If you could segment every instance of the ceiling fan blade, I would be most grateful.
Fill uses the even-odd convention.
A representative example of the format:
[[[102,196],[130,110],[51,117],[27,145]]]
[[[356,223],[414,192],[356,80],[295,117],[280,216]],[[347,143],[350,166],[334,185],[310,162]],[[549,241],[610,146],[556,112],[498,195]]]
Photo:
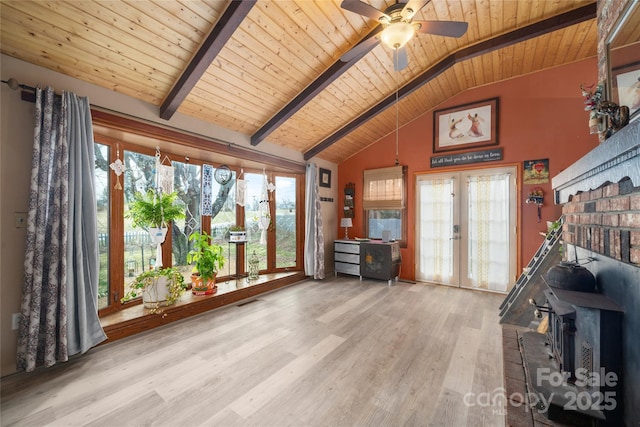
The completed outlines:
[[[402,15],[406,19],[410,19],[430,1],[431,0],[409,0],[406,4],[402,11]],[[406,16],[406,14],[409,9],[413,10],[410,16]]]
[[[361,15],[372,19],[377,21],[383,17],[387,17],[390,21],[390,17],[383,12],[377,9],[370,5],[359,0],[343,0],[341,4],[341,8]]]
[[[408,58],[406,48],[402,46],[402,48],[393,50],[394,62],[394,67],[395,71],[401,71],[407,67],[408,63]]]
[[[459,21],[413,21],[414,25],[416,23],[421,26],[416,31],[420,33],[424,33],[438,35],[448,37],[461,37],[467,31],[468,23]]]
[[[377,37],[370,37],[370,38],[363,40],[341,56],[340,60],[343,62],[350,62],[359,59],[375,47],[380,43],[380,39]]]

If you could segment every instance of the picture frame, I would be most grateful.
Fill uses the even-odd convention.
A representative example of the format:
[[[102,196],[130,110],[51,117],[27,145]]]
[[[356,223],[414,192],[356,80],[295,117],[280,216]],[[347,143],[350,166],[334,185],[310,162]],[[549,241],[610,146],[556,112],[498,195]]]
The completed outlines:
[[[319,185],[320,187],[331,188],[331,170],[320,168],[319,169]]]
[[[499,99],[498,97],[434,111],[433,128],[433,153],[467,149],[494,145],[498,145],[498,115]]]
[[[535,159],[531,160],[527,160],[523,162],[523,184],[543,184],[549,182],[549,159]]]
[[[612,87],[612,101],[621,106],[625,106],[629,107],[629,114],[630,122],[640,117],[640,61],[612,69],[611,83]]]

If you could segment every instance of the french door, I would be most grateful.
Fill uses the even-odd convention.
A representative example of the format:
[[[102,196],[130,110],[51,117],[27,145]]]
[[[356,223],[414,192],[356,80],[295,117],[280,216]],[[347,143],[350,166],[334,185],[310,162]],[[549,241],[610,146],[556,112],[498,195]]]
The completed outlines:
[[[516,199],[516,167],[505,167],[454,172],[418,175],[416,182],[417,217],[416,226],[416,279],[454,286],[502,292],[508,292],[516,271]]]

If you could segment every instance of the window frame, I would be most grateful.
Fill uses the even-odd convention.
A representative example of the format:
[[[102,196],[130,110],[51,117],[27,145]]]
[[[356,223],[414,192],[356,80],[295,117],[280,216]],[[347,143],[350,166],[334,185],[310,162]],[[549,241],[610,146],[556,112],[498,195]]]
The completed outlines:
[[[122,160],[125,151],[131,151],[151,156],[155,155],[156,149],[143,143],[139,144],[112,136],[122,132],[138,137],[142,140],[155,140],[160,147],[162,154],[172,161],[184,161],[201,166],[206,163],[218,168],[222,163],[211,159],[216,153],[225,155],[224,159],[237,178],[244,172],[259,173],[267,172],[273,180],[275,175],[292,176],[296,177],[297,195],[296,205],[297,257],[295,269],[287,268],[286,271],[303,271],[302,255],[304,246],[304,225],[304,179],[305,165],[293,162],[266,154],[234,147],[204,138],[176,130],[172,130],[97,110],[92,110],[95,142],[109,147],[109,163],[113,163],[119,155]],[[123,303],[119,301],[125,292],[124,214],[124,192],[113,189],[115,181],[113,171],[109,170],[109,245],[108,256],[109,304],[99,310],[99,317],[112,314],[132,305],[142,304],[140,300]],[[170,229],[163,245],[163,265],[168,266],[172,265],[172,233]],[[275,233],[268,233],[267,250],[270,260],[275,260]],[[211,217],[200,215],[200,224],[203,230],[209,230],[211,226]],[[236,224],[244,224],[244,207],[236,206]],[[242,166],[247,160],[259,163],[262,168]],[[267,266],[266,273],[277,272],[274,261]],[[238,261],[242,262],[243,270],[246,254],[242,253]],[[233,165],[228,160],[231,152],[237,164]],[[275,201],[271,200],[272,209],[275,209]],[[226,276],[220,276],[221,280],[226,280]],[[190,155],[178,154],[185,151]]]
[[[402,193],[400,201],[393,201],[390,203],[388,199],[378,203],[374,200],[365,201],[365,194],[369,194],[367,188],[368,178],[381,178],[393,176],[397,174],[390,170],[396,167],[373,169],[364,171],[363,176],[363,209],[364,227],[366,236],[370,237],[369,214],[370,211],[391,211],[395,210],[400,211],[401,227],[401,236],[398,240],[401,247],[407,247],[407,239],[408,233],[407,226],[408,218],[406,202],[408,193],[408,182],[407,178],[408,168],[406,165],[398,165],[401,171],[402,177]],[[399,207],[394,206],[393,203],[397,203]]]

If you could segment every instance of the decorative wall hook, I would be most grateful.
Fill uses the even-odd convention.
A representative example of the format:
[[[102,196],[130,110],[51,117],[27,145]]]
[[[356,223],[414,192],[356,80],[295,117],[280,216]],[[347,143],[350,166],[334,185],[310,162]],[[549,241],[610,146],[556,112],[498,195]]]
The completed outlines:
[[[540,187],[534,187],[529,193],[525,203],[530,204],[536,204],[537,208],[537,212],[538,222],[542,221],[541,220],[541,208],[543,207],[544,199],[544,190]]]

